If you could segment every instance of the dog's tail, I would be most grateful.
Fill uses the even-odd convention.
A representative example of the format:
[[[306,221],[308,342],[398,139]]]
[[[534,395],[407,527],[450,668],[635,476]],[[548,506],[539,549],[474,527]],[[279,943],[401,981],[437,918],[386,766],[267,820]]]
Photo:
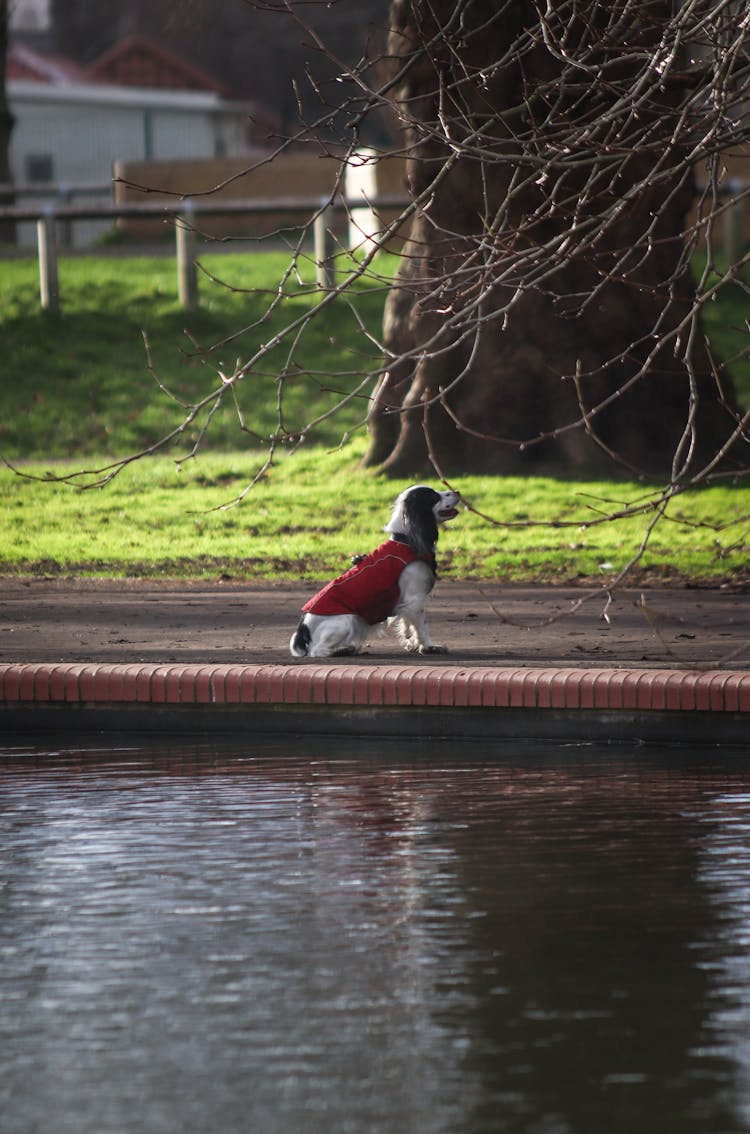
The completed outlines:
[[[292,655],[296,657],[302,657],[307,656],[311,643],[311,636],[310,631],[303,617],[300,621],[290,641],[289,647]]]

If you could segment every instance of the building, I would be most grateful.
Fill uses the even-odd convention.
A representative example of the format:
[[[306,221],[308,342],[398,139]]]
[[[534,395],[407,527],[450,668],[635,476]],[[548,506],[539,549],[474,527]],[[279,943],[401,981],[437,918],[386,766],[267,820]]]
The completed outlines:
[[[13,42],[8,55],[8,91],[10,106],[16,122],[11,141],[11,164],[19,204],[38,199],[49,186],[50,197],[60,190],[67,197],[74,193],[77,204],[109,195],[114,162],[237,157],[267,144],[275,125],[270,115],[255,104],[236,100],[224,84],[142,37],[129,37],[87,67]],[[87,244],[110,225],[104,222],[84,222],[76,226],[76,244]],[[33,228],[21,225],[21,243],[33,241]]]
[[[50,0],[11,0],[9,8],[9,26],[11,34],[43,34],[49,32],[51,25],[51,7]]]

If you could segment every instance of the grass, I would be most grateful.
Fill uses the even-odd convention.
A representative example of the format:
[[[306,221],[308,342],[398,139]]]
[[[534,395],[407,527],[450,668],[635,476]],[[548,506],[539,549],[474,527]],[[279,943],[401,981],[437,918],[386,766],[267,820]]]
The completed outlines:
[[[750,406],[750,360],[747,355],[750,345],[748,325],[748,293],[747,286],[750,282],[750,274],[746,268],[743,277],[744,283],[729,281],[723,284],[712,301],[704,305],[702,313],[703,329],[710,343],[712,353],[716,359],[724,361],[733,377],[739,402],[744,406]],[[712,274],[707,281],[707,287],[715,286],[718,278]]]
[[[296,345],[296,367],[288,367],[287,348],[278,347],[242,386],[240,408],[252,431],[239,433],[234,408],[217,411],[198,460],[180,463],[201,429],[200,421],[169,455],[131,465],[105,489],[82,491],[57,483],[39,483],[0,469],[0,573],[253,579],[318,579],[345,568],[352,553],[374,547],[393,497],[404,486],[361,469],[362,436],[339,451],[341,436],[362,420],[365,399],[355,399],[315,434],[319,447],[303,447],[293,457],[281,456],[239,507],[223,509],[251,480],[263,462],[261,441],[277,428],[280,413],[291,432],[332,406],[376,361],[366,330],[379,331],[384,290],[362,283],[355,293],[356,310],[343,305],[320,312]],[[5,260],[0,270],[0,319],[4,375],[0,387],[0,455],[43,477],[94,465],[151,443],[182,420],[184,411],[154,380],[190,404],[216,385],[218,368],[229,369],[317,301],[311,279],[292,283],[279,311],[263,316],[289,261],[283,252],[205,257],[206,271],[231,283],[231,289],[202,278],[200,311],[188,315],[177,307],[174,262],[169,258],[64,258],[60,265],[63,314],[55,319],[39,312],[35,261]],[[449,527],[439,547],[444,577],[556,582],[607,581],[630,559],[644,537],[647,516],[588,527],[597,514],[643,498],[643,484],[467,477],[458,485],[477,510],[502,522],[498,527],[470,511]],[[747,582],[749,488],[709,488],[674,500],[639,564],[637,577],[649,581]],[[725,357],[734,355],[743,339],[745,292],[730,284],[709,310],[709,326]],[[739,387],[750,402],[750,375],[738,366]],[[286,366],[288,376],[279,410],[277,376]],[[143,332],[149,341],[151,370],[144,347]]]
[[[316,303],[313,265],[303,263],[304,280],[290,280],[288,294],[269,317],[264,316],[290,261],[286,252],[257,252],[204,256],[200,286],[201,308],[189,315],[180,309],[176,295],[176,272],[173,257],[64,257],[59,265],[63,312],[59,318],[39,312],[37,262],[30,258],[0,261],[0,335],[3,379],[0,385],[0,454],[9,460],[116,456],[148,446],[181,423],[185,410],[159,387],[157,379],[183,403],[193,404],[219,385],[218,370],[231,373],[236,357],[246,358]],[[306,325],[289,364],[288,346],[271,351],[239,387],[240,409],[249,432],[240,434],[236,410],[229,400],[213,417],[204,445],[217,452],[260,443],[277,428],[280,412],[290,433],[337,403],[379,360],[365,329],[379,334],[385,290],[380,286],[363,283],[355,288],[356,315],[343,303],[333,304]],[[747,292],[730,282],[706,309],[706,325],[720,358],[734,358],[747,344]],[[330,448],[361,421],[366,409],[366,391],[315,430],[316,443]],[[733,371],[742,402],[750,405],[750,363],[745,359],[734,364]],[[199,418],[180,441],[182,451],[190,451],[206,418]],[[278,407],[278,375],[286,370],[282,404]],[[393,273],[390,257],[381,266],[387,278]],[[143,336],[149,343],[151,371]]]
[[[80,491],[58,483],[43,484],[0,470],[0,573],[201,578],[207,580],[228,577],[251,580],[318,579],[347,568],[351,553],[371,549],[379,540],[391,501],[404,485],[360,469],[361,442],[329,454],[314,450],[281,459],[253,489],[241,506],[225,508],[257,473],[259,458],[250,453],[211,454],[179,467],[165,457],[132,464],[106,489]],[[443,578],[574,583],[595,579],[606,583],[624,565],[642,540],[648,520],[643,516],[590,527],[585,526],[603,510],[643,498],[644,486],[605,482],[575,483],[537,478],[464,477],[459,486],[476,510],[515,527],[496,526],[473,512],[465,512],[444,531],[438,552]],[[674,500],[668,518],[659,524],[636,577],[653,583],[691,580],[715,583],[748,581],[750,490],[715,486]],[[716,520],[734,524],[722,533],[713,529]],[[521,526],[531,520],[571,526]],[[44,476],[44,465],[33,470]]]
[[[60,262],[61,317],[40,313],[36,262],[31,260],[4,261],[0,271],[0,331],[2,336],[3,380],[0,389],[0,453],[9,460],[118,455],[147,446],[181,423],[185,412],[176,399],[190,406],[219,385],[218,370],[231,373],[236,357],[247,358],[317,302],[312,265],[302,283],[290,280],[289,293],[268,318],[267,308],[289,263],[289,256],[282,252],[206,256],[200,286],[201,308],[188,314],[177,305],[175,262],[170,258],[66,258]],[[375,350],[349,307],[337,303],[307,325],[295,343],[294,358],[284,383],[282,408],[277,407],[278,375],[288,367],[288,346],[271,351],[239,388],[240,410],[249,429],[248,442],[260,443],[277,427],[280,411],[291,433],[336,404],[377,363]],[[212,417],[207,445],[219,451],[237,447],[241,440],[235,408],[229,402]],[[356,288],[356,311],[362,325],[377,333],[382,322],[383,288],[364,284]],[[367,402],[364,394],[315,434],[322,446],[337,444],[343,432],[363,419]],[[203,418],[180,441],[187,451],[199,434]],[[159,382],[175,397],[166,396]]]

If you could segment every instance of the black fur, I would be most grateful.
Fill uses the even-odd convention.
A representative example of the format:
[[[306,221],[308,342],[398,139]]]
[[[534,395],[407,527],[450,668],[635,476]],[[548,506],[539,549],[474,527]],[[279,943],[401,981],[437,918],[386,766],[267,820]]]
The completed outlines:
[[[311,635],[309,629],[303,618],[301,619],[294,634],[293,643],[293,647],[302,654],[307,655],[311,642]]]
[[[425,485],[412,490],[406,498],[404,505],[404,514],[408,529],[405,533],[409,542],[419,554],[425,555],[432,552],[438,539],[438,526],[433,512],[433,508],[440,498],[438,493]]]

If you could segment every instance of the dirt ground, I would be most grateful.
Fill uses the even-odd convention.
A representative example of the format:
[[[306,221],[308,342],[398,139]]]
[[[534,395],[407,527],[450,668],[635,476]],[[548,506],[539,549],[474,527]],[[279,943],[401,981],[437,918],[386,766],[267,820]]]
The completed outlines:
[[[655,589],[618,592],[609,603],[605,590],[550,587],[526,587],[440,581],[430,600],[428,612],[432,638],[448,646],[448,654],[429,656],[430,664],[462,665],[687,668],[750,668],[750,594],[726,589]],[[317,588],[297,585],[257,586],[232,582],[194,585],[145,581],[109,582],[0,578],[0,662],[209,663],[213,662],[319,664],[291,659],[287,644],[303,603]],[[361,657],[336,660],[348,664],[388,664],[420,660],[403,652],[388,632],[373,639]]]

